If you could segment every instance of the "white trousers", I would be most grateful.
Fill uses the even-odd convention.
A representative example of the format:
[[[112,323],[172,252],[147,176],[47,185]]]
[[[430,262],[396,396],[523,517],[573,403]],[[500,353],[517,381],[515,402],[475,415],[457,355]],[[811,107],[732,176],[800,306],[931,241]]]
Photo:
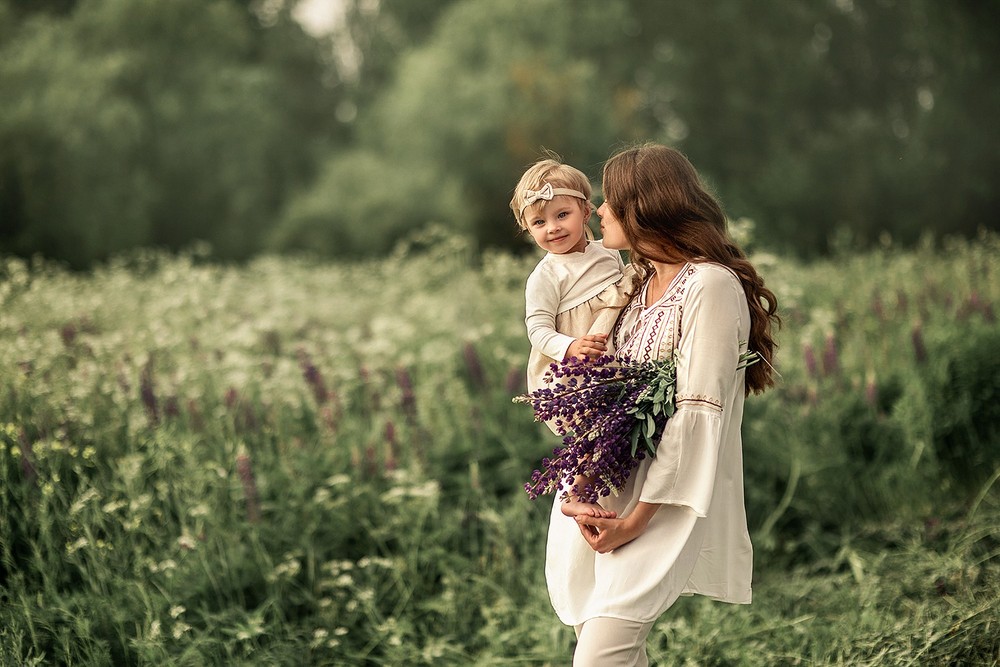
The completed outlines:
[[[577,637],[577,644],[574,652],[573,667],[647,667],[646,640],[654,622],[644,623],[608,617],[596,617],[574,627]]]

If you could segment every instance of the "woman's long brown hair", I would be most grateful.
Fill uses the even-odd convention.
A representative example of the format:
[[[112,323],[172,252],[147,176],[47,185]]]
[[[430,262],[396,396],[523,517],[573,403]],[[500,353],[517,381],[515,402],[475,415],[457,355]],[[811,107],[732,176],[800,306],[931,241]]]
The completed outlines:
[[[730,238],[724,213],[720,205],[703,184],[694,168],[684,155],[674,149],[659,144],[647,144],[625,150],[611,157],[605,164],[603,172],[603,193],[607,206],[620,222],[631,249],[631,259],[643,280],[653,272],[652,262],[675,263],[708,261],[720,264],[732,270],[740,280],[748,301],[751,319],[748,346],[764,360],[746,369],[746,392],[760,393],[774,384],[773,360],[777,345],[772,335],[772,327],[780,325],[776,298],[743,252]]]

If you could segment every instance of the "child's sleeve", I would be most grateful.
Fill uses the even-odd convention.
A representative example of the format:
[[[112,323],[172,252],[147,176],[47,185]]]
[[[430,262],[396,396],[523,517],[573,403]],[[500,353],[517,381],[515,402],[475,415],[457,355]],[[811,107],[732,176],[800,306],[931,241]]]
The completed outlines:
[[[556,281],[544,273],[534,271],[527,280],[525,295],[526,308],[525,323],[529,340],[532,346],[545,355],[557,361],[562,361],[575,338],[559,333],[555,327],[556,315],[560,301],[560,295]]]

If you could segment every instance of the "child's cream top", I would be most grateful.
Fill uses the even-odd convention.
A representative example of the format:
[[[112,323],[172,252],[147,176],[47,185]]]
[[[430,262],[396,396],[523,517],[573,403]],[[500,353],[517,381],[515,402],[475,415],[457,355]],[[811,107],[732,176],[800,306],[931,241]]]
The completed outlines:
[[[556,331],[556,316],[585,302],[619,280],[623,276],[624,265],[618,252],[604,247],[601,241],[589,241],[584,251],[561,254],[548,253],[541,259],[527,279],[525,292],[526,308],[525,324],[531,345],[546,356],[556,360],[562,360],[576,336],[570,336]]]

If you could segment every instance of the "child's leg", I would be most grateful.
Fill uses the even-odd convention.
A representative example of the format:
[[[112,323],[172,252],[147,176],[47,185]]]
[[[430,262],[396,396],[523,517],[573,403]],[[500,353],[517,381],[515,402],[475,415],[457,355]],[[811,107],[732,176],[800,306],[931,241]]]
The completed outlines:
[[[615,518],[617,513],[607,510],[596,503],[581,502],[575,492],[571,491],[568,498],[561,505],[561,509],[564,515],[571,517],[581,515],[587,515],[600,518]],[[591,479],[585,476],[577,476],[574,480],[574,488],[581,490],[586,486],[592,483]]]

